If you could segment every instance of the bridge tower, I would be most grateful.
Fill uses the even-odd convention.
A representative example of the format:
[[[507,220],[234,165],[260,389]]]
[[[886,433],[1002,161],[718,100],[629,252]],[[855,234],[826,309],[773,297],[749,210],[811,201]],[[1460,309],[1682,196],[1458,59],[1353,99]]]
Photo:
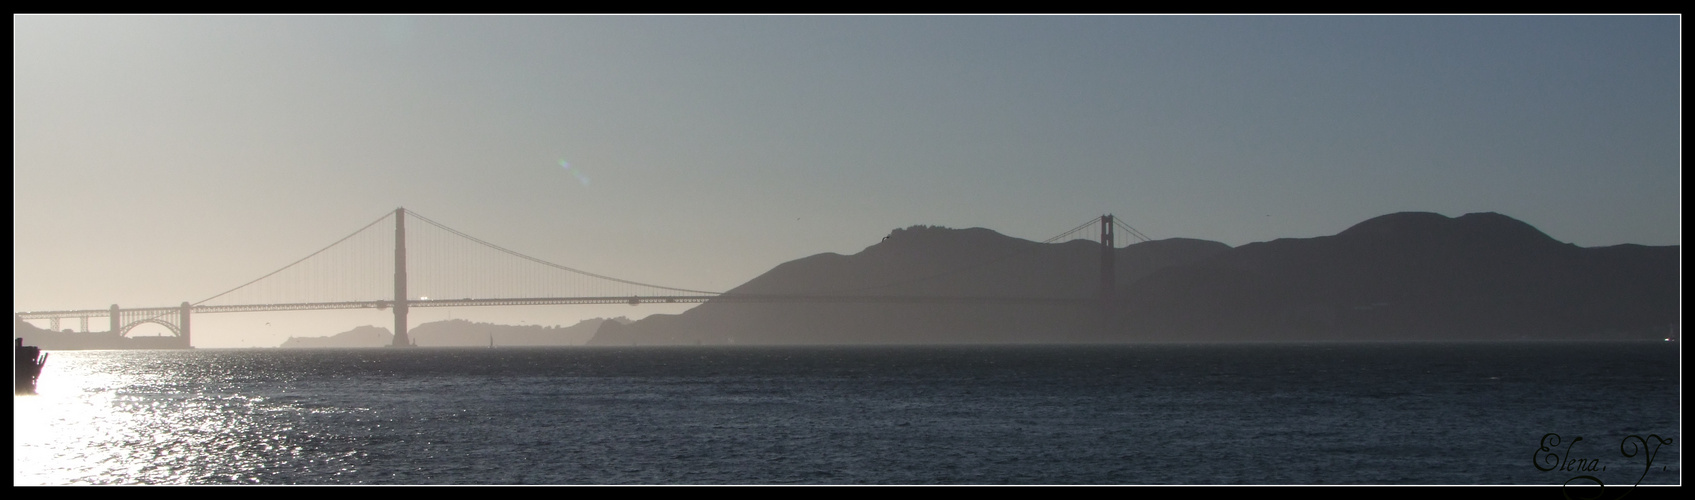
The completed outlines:
[[[1113,215],[1107,214],[1100,217],[1101,244],[1100,285],[1099,298],[1104,308],[1110,311],[1115,295],[1116,282],[1114,242],[1114,230]]]
[[[394,299],[393,309],[395,322],[393,346],[402,347],[411,345],[407,331],[407,311],[408,307],[407,296],[405,250],[404,209],[398,207],[395,212],[396,223],[395,242],[395,250]]]

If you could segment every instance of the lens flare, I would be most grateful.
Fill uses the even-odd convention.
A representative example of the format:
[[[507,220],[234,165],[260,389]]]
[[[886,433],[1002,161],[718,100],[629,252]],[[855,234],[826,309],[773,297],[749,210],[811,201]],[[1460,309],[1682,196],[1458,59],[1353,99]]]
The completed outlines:
[[[590,178],[587,176],[578,169],[572,169],[571,165],[564,159],[560,159],[558,163],[565,171],[569,173],[585,186],[590,185]]]

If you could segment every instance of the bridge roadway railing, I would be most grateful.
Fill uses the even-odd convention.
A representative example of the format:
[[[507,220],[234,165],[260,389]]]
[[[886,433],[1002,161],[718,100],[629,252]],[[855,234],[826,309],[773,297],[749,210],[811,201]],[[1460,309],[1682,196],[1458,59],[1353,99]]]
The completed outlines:
[[[1038,304],[1061,305],[1089,305],[1097,301],[1092,298],[1068,298],[1001,296],[916,296],[880,295],[729,294],[710,296],[691,295],[673,296],[617,296],[497,299],[433,299],[407,302],[409,307],[445,307],[566,304],[614,304],[627,303],[633,305],[675,303],[900,303],[927,304]]]
[[[1087,298],[1023,297],[1015,296],[910,296],[888,295],[724,294],[719,295],[558,297],[479,299],[433,299],[407,301],[408,307],[449,307],[559,305],[703,303],[873,303],[896,304],[958,304],[1093,305],[1097,299]],[[247,312],[354,309],[386,309],[392,305],[389,301],[364,301],[190,306],[195,314]],[[106,317],[111,313],[109,309],[34,311],[15,313],[21,319],[41,319],[91,317]],[[148,307],[144,308],[123,308],[122,312],[152,312],[161,315],[179,312],[180,307]]]
[[[110,309],[94,309],[91,310],[30,311],[14,313],[19,318],[24,319],[85,318],[106,317],[110,316]],[[133,313],[141,314],[152,313],[156,315],[175,314],[180,312],[180,306],[172,307],[157,307],[127,308],[121,309],[122,313]]]

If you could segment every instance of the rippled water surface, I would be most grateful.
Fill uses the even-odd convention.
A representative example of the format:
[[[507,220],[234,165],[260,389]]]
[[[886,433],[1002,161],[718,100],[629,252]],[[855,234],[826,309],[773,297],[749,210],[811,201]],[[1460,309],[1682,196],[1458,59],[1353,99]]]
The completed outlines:
[[[1611,485],[1680,483],[1679,358],[1676,343],[1409,343],[969,347],[671,347],[309,350],[53,351],[37,396],[14,397],[14,484],[1106,484],[1558,484],[1587,473]],[[1551,452],[1607,466],[1600,472],[1540,471],[1563,461],[1537,449],[1548,432],[1564,438]],[[1624,456],[1620,441],[1652,434],[1671,439],[1646,467],[1646,453]]]

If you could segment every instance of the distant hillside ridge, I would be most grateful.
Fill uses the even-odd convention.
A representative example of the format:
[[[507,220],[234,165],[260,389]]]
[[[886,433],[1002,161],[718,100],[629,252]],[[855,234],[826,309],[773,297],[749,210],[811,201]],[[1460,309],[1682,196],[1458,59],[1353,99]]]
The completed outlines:
[[[1645,339],[1665,337],[1678,321],[1679,246],[1621,245],[1587,248],[1557,241],[1531,225],[1498,213],[1475,213],[1454,217],[1424,212],[1403,212],[1372,218],[1331,236],[1280,239],[1232,247],[1217,242],[1178,238],[1137,243],[1115,250],[1116,301],[1108,307],[1010,305],[708,302],[677,315],[656,315],[628,324],[602,326],[589,345],[1054,343],[1060,342],[1589,339]],[[852,255],[820,254],[784,263],[728,292],[762,294],[1096,297],[1099,285],[1100,246],[1087,241],[1045,244],[1005,236],[991,230],[915,226],[894,231],[880,242]]]
[[[190,347],[179,337],[173,336],[154,336],[124,337],[110,331],[100,332],[79,332],[68,329],[54,331],[37,327],[14,315],[14,338],[23,338],[26,345],[35,346],[45,350],[97,350],[120,349],[185,349]]]
[[[369,348],[382,347],[392,344],[394,335],[389,329],[375,326],[366,325],[357,327],[352,330],[325,337],[289,337],[278,347],[285,348]]]
[[[1528,224],[1498,213],[1474,213],[1452,218],[1433,213],[1407,212],[1374,217],[1332,236],[1251,243],[1194,263],[1162,269],[1126,291],[1113,324],[1118,338],[1140,340],[1434,340],[1661,338],[1678,322],[1679,247],[1630,245],[1587,248],[1557,241]]]
[[[597,318],[585,320],[567,327],[532,325],[506,325],[458,320],[450,320],[425,323],[408,329],[408,335],[418,346],[434,346],[487,347],[491,342],[497,346],[584,346],[604,322],[619,323],[630,322],[626,317],[609,319]],[[393,343],[393,333],[387,328],[372,326],[361,326],[352,330],[327,337],[291,337],[280,346],[286,348],[341,348],[382,347]]]
[[[894,231],[881,241],[853,255],[819,254],[785,263],[725,293],[732,294],[895,296],[1092,298],[1099,292],[1100,245],[1084,240],[1047,244],[1014,238],[984,228],[954,229],[932,226],[915,226]],[[1102,317],[1091,309],[1067,305],[1026,305],[838,303],[737,303],[710,301],[677,315],[654,315],[627,325],[602,327],[590,345],[701,344],[841,344],[890,343],[909,344],[1071,342],[1100,340]],[[1139,243],[1114,250],[1117,283],[1130,283],[1158,269],[1211,256],[1230,249],[1222,243],[1182,238]]]

